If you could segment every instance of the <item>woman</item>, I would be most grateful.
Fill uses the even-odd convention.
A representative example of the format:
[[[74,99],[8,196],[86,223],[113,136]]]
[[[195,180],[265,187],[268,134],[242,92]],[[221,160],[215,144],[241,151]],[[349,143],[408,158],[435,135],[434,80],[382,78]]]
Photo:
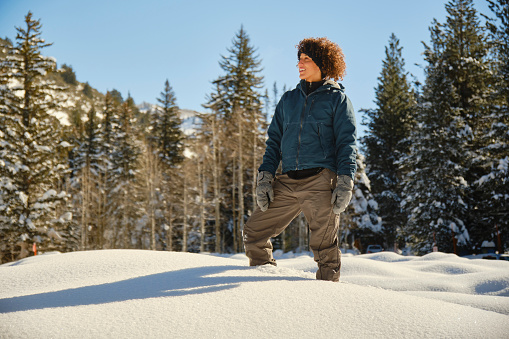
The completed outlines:
[[[333,80],[343,79],[345,72],[344,56],[339,46],[325,38],[309,38],[301,41],[298,46],[298,68],[301,81],[294,90],[286,92],[279,101],[269,128],[266,149],[257,179],[257,202],[259,207],[254,211],[244,227],[244,244],[251,266],[270,264],[275,265],[270,238],[279,235],[297,215],[303,212],[310,229],[310,246],[318,266],[316,278],[322,280],[338,281],[340,276],[341,254],[338,245],[337,233],[339,222],[339,214],[345,210],[352,196],[353,180],[356,169],[356,128],[353,108],[350,101],[344,93],[344,87]],[[275,176],[276,170],[282,162],[282,174]]]

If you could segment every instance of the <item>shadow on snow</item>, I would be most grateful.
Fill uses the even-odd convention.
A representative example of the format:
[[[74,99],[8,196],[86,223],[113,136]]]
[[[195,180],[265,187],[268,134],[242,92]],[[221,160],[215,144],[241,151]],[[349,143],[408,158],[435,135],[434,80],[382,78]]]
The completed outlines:
[[[23,296],[0,299],[0,313],[5,313],[59,307],[68,307],[86,305],[93,305],[142,299],[165,297],[174,297],[215,292],[233,288],[244,282],[257,282],[281,280],[294,281],[307,279],[299,277],[277,276],[241,276],[211,277],[209,276],[232,270],[252,270],[253,268],[242,266],[211,266],[192,268],[155,274],[115,282],[56,291]]]

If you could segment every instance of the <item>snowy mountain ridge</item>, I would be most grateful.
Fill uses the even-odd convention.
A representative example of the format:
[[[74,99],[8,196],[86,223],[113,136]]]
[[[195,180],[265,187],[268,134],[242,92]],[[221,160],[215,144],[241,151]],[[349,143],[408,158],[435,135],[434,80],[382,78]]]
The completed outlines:
[[[186,109],[179,108],[179,116],[182,121],[181,129],[185,135],[193,135],[196,131],[200,123],[200,119],[199,116],[201,113],[194,110]],[[158,109],[161,109],[159,105],[146,102],[143,102],[137,105],[138,110],[139,109],[140,113],[147,114],[151,111]]]

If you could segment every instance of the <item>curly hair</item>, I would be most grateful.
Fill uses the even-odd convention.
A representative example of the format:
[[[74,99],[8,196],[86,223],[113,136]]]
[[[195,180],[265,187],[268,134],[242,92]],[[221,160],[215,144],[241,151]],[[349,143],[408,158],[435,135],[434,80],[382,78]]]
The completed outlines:
[[[346,66],[342,49],[335,43],[324,37],[320,38],[308,38],[301,40],[297,46],[298,50],[298,57],[300,60],[300,55],[303,53],[309,56],[315,62],[322,72],[322,77],[325,79],[333,79],[337,81],[339,79],[343,80],[346,73]]]

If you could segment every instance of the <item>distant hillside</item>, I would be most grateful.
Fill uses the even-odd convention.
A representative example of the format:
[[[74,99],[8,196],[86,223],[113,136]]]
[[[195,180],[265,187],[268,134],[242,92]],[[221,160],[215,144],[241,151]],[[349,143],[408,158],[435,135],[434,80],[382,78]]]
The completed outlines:
[[[194,134],[199,125],[202,120],[198,116],[202,113],[192,110],[186,109],[179,109],[179,115],[182,120],[182,124],[181,128],[185,135],[190,135]],[[151,111],[157,109],[158,105],[146,102],[142,102],[136,106],[141,114],[147,114]]]
[[[53,72],[46,75],[47,79],[56,83],[56,85],[67,88],[66,90],[58,93],[56,97],[62,104],[63,110],[49,112],[59,119],[62,124],[66,125],[70,125],[72,120],[81,115],[80,113],[89,111],[93,107],[101,107],[104,100],[104,95],[90,86],[86,83],[82,83],[77,81],[72,68],[65,65]],[[12,42],[9,38],[0,39],[0,58],[5,58],[8,52],[8,48],[12,47]]]
[[[98,117],[102,118],[102,111],[104,107],[105,94],[92,87],[88,82],[82,82],[78,81],[72,67],[65,64],[58,66],[56,71],[47,75],[48,80],[54,81],[58,85],[67,89],[57,94],[57,98],[62,104],[60,110],[49,112],[53,115],[58,118],[63,125],[70,126],[73,122],[86,121],[86,114],[93,107],[97,112]],[[190,135],[194,133],[200,120],[198,116],[200,113],[194,110],[180,109],[180,116],[183,122],[182,129],[186,135]],[[0,39],[0,58],[6,58],[8,48],[12,46],[12,42],[8,38]],[[155,109],[158,105],[150,103],[143,102],[137,105],[140,114],[146,114],[151,110]]]

